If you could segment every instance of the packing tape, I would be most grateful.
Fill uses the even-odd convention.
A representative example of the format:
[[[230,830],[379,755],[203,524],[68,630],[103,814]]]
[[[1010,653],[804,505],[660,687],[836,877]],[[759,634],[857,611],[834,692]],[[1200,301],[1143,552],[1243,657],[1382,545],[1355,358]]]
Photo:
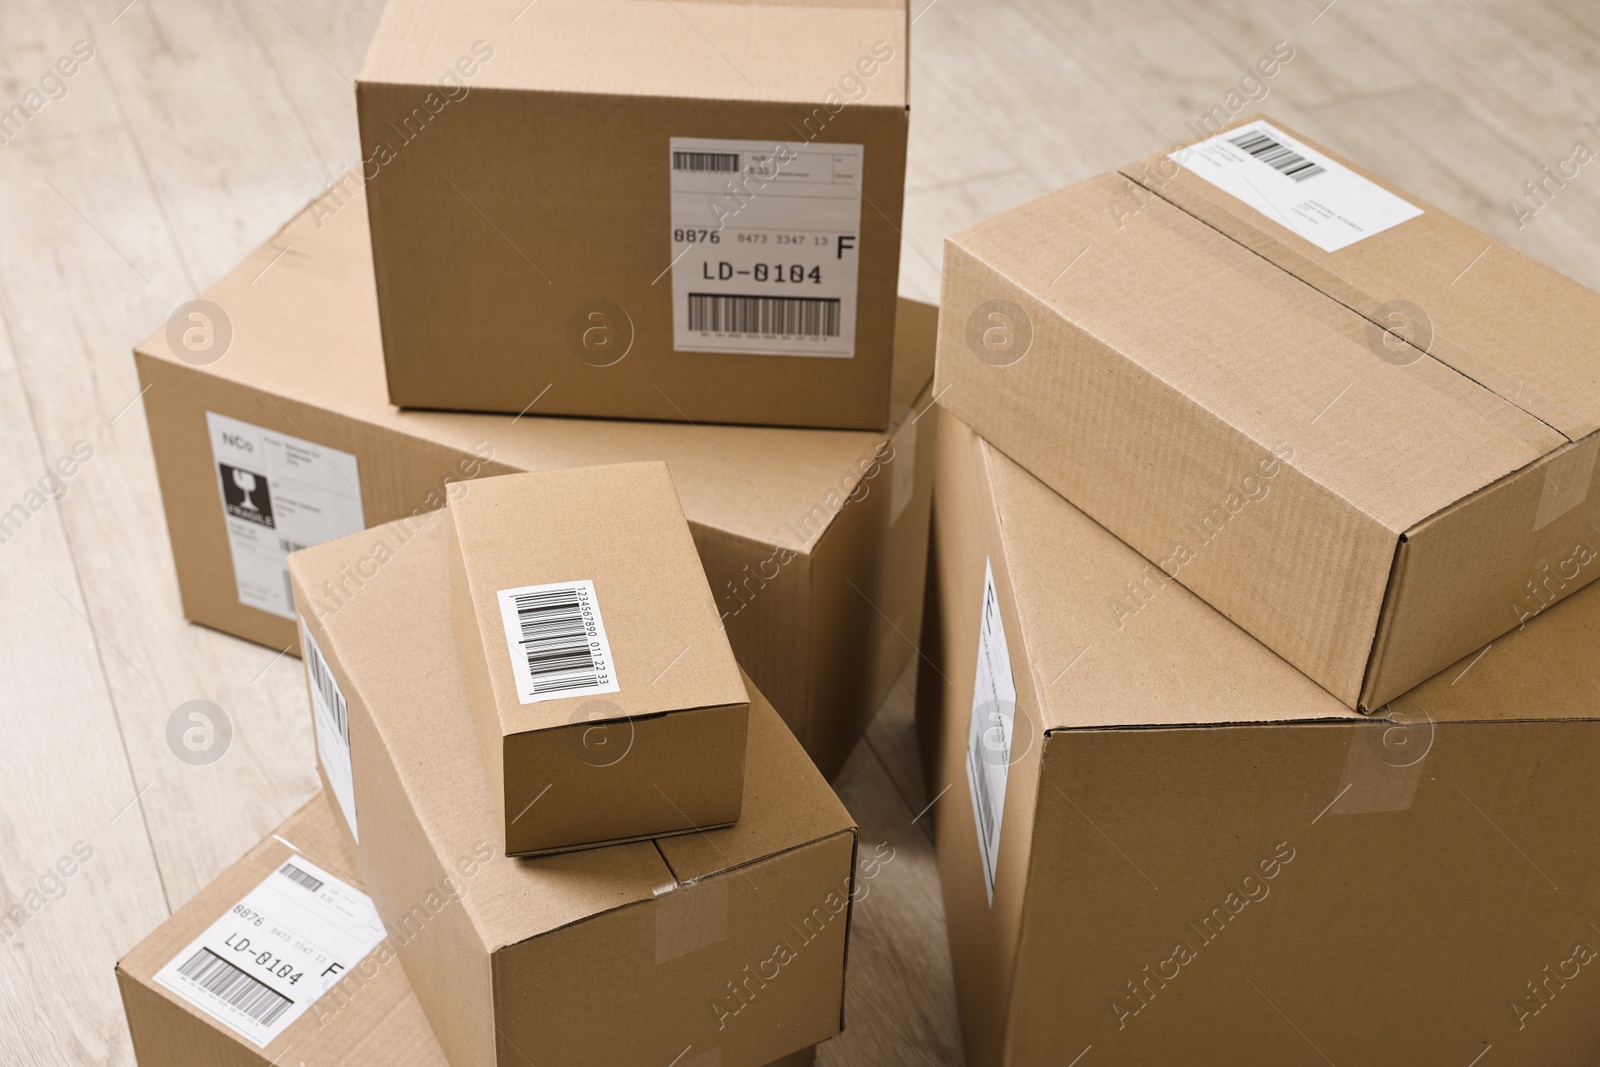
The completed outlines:
[[[656,961],[658,965],[709,945],[722,942],[727,938],[729,897],[728,878],[723,877],[695,883],[671,883],[656,890],[654,902],[656,918]]]
[[[722,1051],[720,1047],[716,1047],[696,1053],[678,1062],[674,1067],[721,1067],[723,1062]]]
[[[1597,454],[1600,450],[1600,433],[1590,435],[1547,463],[1544,470],[1544,484],[1532,529],[1538,531],[1585,501],[1592,483]]]
[[[1382,715],[1354,725],[1338,793],[1328,812],[1335,815],[1403,811],[1411,807],[1424,765],[1435,741],[1435,724],[1423,708],[1403,698],[1387,705]]]

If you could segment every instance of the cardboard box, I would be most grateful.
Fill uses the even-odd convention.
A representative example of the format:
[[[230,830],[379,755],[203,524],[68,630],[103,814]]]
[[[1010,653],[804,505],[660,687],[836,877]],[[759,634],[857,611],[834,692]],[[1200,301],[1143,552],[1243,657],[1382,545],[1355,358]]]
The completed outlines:
[[[484,480],[448,508],[450,598],[456,634],[505,853],[522,855],[686,832],[733,823],[742,800],[749,700],[665,464],[652,462],[512,475]]]
[[[1600,670],[1592,653],[1600,592],[1589,591],[1429,681],[1370,719],[1357,715],[952,418],[941,416],[930,590],[919,698],[930,793],[951,790],[932,810],[964,1039],[970,1065],[1209,1063],[1463,1066],[1477,1057],[1527,1065],[1589,1063],[1600,1046],[1600,984],[1587,976],[1600,944],[1593,767],[1600,756]]]
[[[317,995],[299,1016],[263,1046],[217,1014],[253,1027],[251,1018],[178,978],[179,992],[158,978],[171,964],[188,962],[199,950],[193,943],[249,899],[262,883],[283,885],[282,909],[268,916],[268,923],[290,916],[293,898],[306,891],[303,881],[290,880],[284,871],[325,872],[366,901],[346,838],[325,795],[321,792],[162,923],[117,964],[116,972],[136,1056],[142,1067],[263,1067],[280,1064],[327,1067],[343,1064],[392,1064],[398,1067],[449,1067],[388,941],[382,941],[322,990],[317,975],[307,975],[288,989],[298,1001],[310,991]],[[260,999],[248,1002],[271,1012],[279,1001],[220,965],[212,965],[233,980],[217,986],[245,1003],[249,992],[258,992]],[[235,971],[259,973],[250,960],[241,960]]]
[[[185,615],[198,622],[281,650],[298,643],[287,596],[285,549],[405,517],[426,515],[467,491],[476,476],[643,460],[667,461],[736,655],[828,775],[839,767],[909,657],[920,617],[932,453],[918,444],[932,371],[935,308],[906,301],[897,332],[897,427],[893,435],[839,432],[398,411],[386,401],[366,222],[359,197],[334,214],[303,211],[267,244],[136,348],[136,358]],[[253,514],[243,504],[264,486],[306,506],[285,517],[275,498]],[[351,591],[363,579],[354,573],[342,582]]]
[[[281,875],[287,863],[331,868],[356,891],[362,890],[346,838],[325,792],[321,792],[148,936],[117,964],[117,976],[136,1058],[143,1067],[333,1067],[350,1064],[379,1064],[391,1067],[449,1067],[389,941],[385,940],[308,1007],[303,1015],[264,1048],[159,982],[156,976],[192,942],[263,882]],[[806,1067],[814,1061],[814,1047],[773,1062],[769,1067]]]
[[[847,813],[768,703],[752,687],[743,814],[732,828],[525,859],[504,857],[495,846],[498,828],[450,620],[447,539],[438,525],[415,532],[396,522],[291,556],[297,598],[384,544],[382,569],[348,603],[305,618],[320,766],[358,843],[355,859],[441,1045],[454,1063],[479,1065],[537,1063],[754,1065],[793,1053],[839,1032],[856,831]]]
[[[356,87],[364,167],[335,188],[326,210],[366,182],[390,397],[402,406],[515,413],[541,394],[540,411],[571,415],[883,430],[892,418],[890,383],[907,135],[907,9],[904,0],[818,6],[805,0],[639,3],[634,0],[546,0],[511,14],[488,0],[390,0],[375,34]]]
[[[1129,171],[1107,175],[1058,191],[954,235],[947,246],[937,385],[943,403],[997,447],[1354,708],[1375,709],[1590,582],[1596,573],[1600,494],[1590,494],[1600,423],[1600,368],[1586,340],[1600,327],[1600,297],[1287,133],[1259,123]],[[1260,200],[1260,211],[1224,189]]]

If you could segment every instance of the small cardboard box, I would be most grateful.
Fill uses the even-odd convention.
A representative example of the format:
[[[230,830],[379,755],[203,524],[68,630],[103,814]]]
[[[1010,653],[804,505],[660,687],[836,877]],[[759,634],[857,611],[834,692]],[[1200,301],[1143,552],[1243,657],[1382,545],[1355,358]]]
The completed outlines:
[[[366,181],[390,398],[400,406],[515,413],[540,395],[540,411],[569,415],[883,430],[891,421],[890,381],[907,139],[908,20],[905,0],[847,0],[822,6],[802,0],[681,0],[545,0],[510,12],[490,0],[390,0],[356,82],[363,174],[348,174],[324,210],[334,210],[349,188]]]
[[[500,832],[450,620],[449,542],[438,525],[411,535],[401,523],[297,552],[290,558],[297,599],[363,557],[384,559],[373,578],[343,606],[304,619],[320,767],[357,844],[355,860],[442,1047],[457,1064],[628,1063],[748,1067],[794,1053],[839,1032],[856,834],[851,818],[768,703],[751,686],[745,791],[739,823],[698,833],[530,858],[506,858],[495,845]]]
[[[525,855],[697,830],[734,823],[741,807],[749,700],[665,464],[652,462],[511,475],[483,480],[448,508],[451,601],[457,639],[507,855]]]
[[[390,940],[385,939],[306,1008],[304,1014],[263,1047],[212,1012],[240,1019],[241,1015],[202,993],[178,995],[156,977],[194,941],[265,881],[286,876],[286,864],[304,872],[312,865],[325,869],[364,896],[346,838],[325,792],[321,792],[175,913],[118,962],[116,972],[137,1062],[144,1067],[340,1067],[356,1063],[389,1067],[450,1067],[415,997]],[[806,1067],[814,1061],[814,1047],[773,1062],[769,1067]],[[211,1007],[198,1010],[197,1000]]]
[[[185,616],[194,621],[277,649],[298,648],[284,560],[288,550],[400,518],[422,525],[480,476],[644,460],[667,461],[735,654],[827,775],[839,768],[910,657],[921,610],[932,461],[922,434],[932,372],[935,308],[903,301],[896,339],[896,430],[885,434],[537,417],[542,403],[519,417],[399,411],[386,400],[364,203],[358,193],[332,214],[310,208],[134,350]],[[356,572],[318,597],[337,601],[362,580]]]
[[[1600,1044],[1600,983],[1589,978],[1599,959],[1600,821],[1592,774],[1600,752],[1600,666],[1593,655],[1600,591],[1586,591],[1366,718],[1350,710],[954,419],[942,415],[938,446],[933,558],[918,701],[930,792],[951,788],[932,811],[967,1060],[974,1067],[1070,1063],[1320,1063],[1460,1067],[1478,1058],[1550,1067],[1590,1061]]]
[[[1051,194],[958,233],[947,243],[937,387],[942,403],[1000,449],[1352,707],[1374,710],[1600,575],[1600,493],[1590,493],[1600,436],[1600,364],[1589,341],[1600,327],[1600,297],[1262,119],[1199,143]]]
[[[281,907],[267,910],[263,925],[292,921],[296,899],[332,889],[335,880],[350,892],[339,903],[371,912],[346,837],[325,794],[321,792],[162,923],[117,964],[116,972],[137,1061],[144,1067],[265,1067],[288,1064],[323,1067],[345,1064],[392,1064],[398,1067],[450,1067],[380,926],[376,946],[322,986],[321,975],[305,974],[291,986],[271,977],[252,978],[260,965],[246,958],[228,966],[211,962],[211,991],[170,971],[171,965],[183,966],[205,949],[207,932],[240,907],[250,907],[260,897],[258,887],[282,885],[282,891],[265,897]],[[256,1016],[276,1015],[268,1027],[281,1023],[284,1012],[274,985],[293,995],[302,1013],[263,1045]],[[314,892],[291,872],[329,882]],[[232,931],[219,930],[225,943]]]

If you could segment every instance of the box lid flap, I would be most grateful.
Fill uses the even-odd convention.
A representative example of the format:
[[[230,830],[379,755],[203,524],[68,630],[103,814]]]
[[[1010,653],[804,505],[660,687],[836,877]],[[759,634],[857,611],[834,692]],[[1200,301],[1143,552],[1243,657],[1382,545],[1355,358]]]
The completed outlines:
[[[1127,177],[1383,327],[1400,333],[1464,376],[1574,440],[1600,429],[1600,362],[1593,357],[1593,339],[1600,330],[1600,295],[1307,139],[1282,124],[1258,114],[1123,168]],[[1295,219],[1265,214],[1172,160],[1183,160],[1185,148],[1260,121],[1329,159],[1422,211],[1418,215],[1329,252],[1289,225]],[[1309,197],[1317,177],[1304,182]]]

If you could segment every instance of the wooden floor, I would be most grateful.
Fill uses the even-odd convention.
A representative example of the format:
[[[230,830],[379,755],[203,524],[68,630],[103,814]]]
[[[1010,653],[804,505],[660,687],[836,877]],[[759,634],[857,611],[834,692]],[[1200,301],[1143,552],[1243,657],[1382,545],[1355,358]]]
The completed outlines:
[[[132,1064],[111,968],[115,959],[311,793],[316,781],[298,662],[182,622],[129,346],[273,231],[357,156],[352,85],[380,0],[5,0],[0,5],[0,111],[16,103],[77,40],[92,43],[94,56],[0,154],[0,512],[22,501],[32,517],[0,547],[0,676],[7,684],[0,747],[0,905],[43,887],[51,898],[0,951],[0,1064]],[[913,108],[902,291],[936,300],[942,237],[961,225],[1155,150],[1225,99],[1255,59],[1285,40],[1295,56],[1267,85],[1262,108],[1593,288],[1600,284],[1600,162],[1593,162],[1520,226],[1506,202],[1580,141],[1600,148],[1600,6],[1580,0],[1303,0],[913,0]],[[891,841],[897,852],[859,909],[850,959],[848,1032],[823,1050],[824,1064],[953,1064],[961,1062],[934,860],[914,815],[924,804],[911,749],[909,675],[836,783],[870,843]],[[175,760],[165,738],[171,711],[192,698],[223,706],[236,729],[229,757],[207,768]],[[28,493],[73,447],[93,449],[55,501]],[[80,839],[94,855],[59,892],[47,871]]]

